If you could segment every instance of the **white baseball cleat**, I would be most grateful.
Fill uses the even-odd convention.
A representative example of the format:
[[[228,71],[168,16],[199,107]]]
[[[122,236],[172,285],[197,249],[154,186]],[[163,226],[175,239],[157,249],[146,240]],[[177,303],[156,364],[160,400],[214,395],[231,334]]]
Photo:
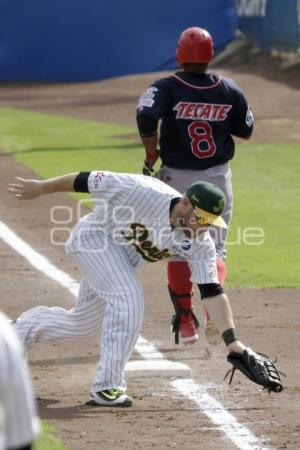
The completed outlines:
[[[193,319],[189,321],[181,322],[179,328],[179,332],[180,340],[183,344],[187,345],[196,343],[196,342],[199,338],[197,331],[197,328]]]
[[[124,394],[123,390],[114,388],[116,389],[109,389],[96,392],[91,392],[92,401],[87,404],[93,404],[96,406],[109,406],[130,407],[134,401],[130,397]]]

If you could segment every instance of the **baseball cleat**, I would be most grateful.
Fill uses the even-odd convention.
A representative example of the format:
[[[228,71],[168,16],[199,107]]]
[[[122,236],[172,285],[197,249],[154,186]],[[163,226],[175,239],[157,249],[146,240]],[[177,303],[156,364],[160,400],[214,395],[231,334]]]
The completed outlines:
[[[92,401],[86,403],[96,406],[111,406],[130,407],[134,401],[130,397],[125,394],[121,389],[109,389],[96,392],[91,392]]]
[[[205,318],[205,336],[206,340],[210,345],[215,346],[219,345],[221,342],[222,341],[221,336],[218,330],[214,324],[210,319],[208,320],[206,319],[206,315]]]
[[[197,331],[196,326],[193,319],[189,321],[181,322],[179,328],[179,333],[181,342],[186,345],[189,344],[194,344],[199,338]]]

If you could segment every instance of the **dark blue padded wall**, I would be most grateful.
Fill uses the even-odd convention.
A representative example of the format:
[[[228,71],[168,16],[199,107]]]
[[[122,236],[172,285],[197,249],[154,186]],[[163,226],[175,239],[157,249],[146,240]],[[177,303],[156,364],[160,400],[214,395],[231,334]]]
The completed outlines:
[[[235,0],[215,0],[208,2],[196,0],[154,0],[147,2],[141,0],[12,0],[0,0],[0,81],[74,81],[93,80],[135,73],[140,73],[175,68],[174,54],[177,40],[181,31],[188,26],[201,26],[207,28],[213,36],[217,50],[223,48],[234,36],[236,25],[236,17]]]
[[[239,18],[238,27],[243,31],[247,38],[251,40],[264,49],[273,49],[297,51],[300,47],[300,0],[237,0],[237,10]]]

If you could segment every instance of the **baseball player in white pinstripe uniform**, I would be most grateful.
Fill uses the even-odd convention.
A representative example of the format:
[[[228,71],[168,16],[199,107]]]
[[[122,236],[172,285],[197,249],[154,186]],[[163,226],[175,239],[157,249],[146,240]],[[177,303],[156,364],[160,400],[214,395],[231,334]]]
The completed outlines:
[[[88,340],[98,334],[102,322],[101,356],[91,390],[93,403],[106,406],[131,406],[132,400],[126,393],[126,383],[123,375],[125,366],[137,341],[143,318],[143,291],[135,271],[149,262],[155,262],[173,255],[181,255],[187,259],[191,272],[191,280],[199,286],[204,305],[221,333],[229,351],[242,353],[245,348],[237,338],[229,302],[218,280],[215,247],[207,229],[212,224],[222,227],[227,227],[220,215],[225,205],[225,196],[220,189],[209,183],[197,182],[190,186],[184,196],[164,183],[149,176],[117,173],[106,171],[92,171],[75,173],[42,181],[18,179],[8,187],[10,191],[17,199],[29,199],[41,195],[62,191],[91,192],[95,202],[94,211],[78,221],[66,245],[66,252],[73,257],[82,274],[78,300],[76,306],[68,311],[63,308],[40,306],[23,313],[16,321],[16,329],[27,349],[40,340]]]
[[[12,450],[16,449],[23,450],[30,450],[32,441],[34,440],[39,430],[39,422],[36,411],[31,384],[27,370],[24,364],[23,355],[21,344],[9,322],[7,317],[0,312],[0,413],[0,450]]]

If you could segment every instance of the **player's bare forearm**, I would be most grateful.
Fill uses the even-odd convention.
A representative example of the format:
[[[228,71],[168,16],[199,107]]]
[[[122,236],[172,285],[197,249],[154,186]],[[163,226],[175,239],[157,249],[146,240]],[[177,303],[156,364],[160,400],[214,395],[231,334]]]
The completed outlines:
[[[24,179],[19,177],[15,177],[15,181],[9,184],[8,189],[11,194],[16,198],[20,200],[27,199],[32,199],[42,195],[49,194],[57,192],[72,192],[74,189],[74,182],[79,172],[76,172],[57,177],[44,180],[28,179]]]
[[[221,335],[226,331],[230,329],[235,329],[234,321],[230,304],[226,294],[225,293],[212,297],[204,298],[203,301],[204,307],[219,331]],[[245,347],[240,341],[236,341],[226,347],[228,351],[233,351],[242,352]]]
[[[152,168],[159,156],[157,149],[158,142],[158,138],[157,134],[152,136],[146,137],[141,137],[142,142],[145,148],[146,155],[146,159]]]
[[[224,294],[217,295],[213,297],[203,298],[203,304],[209,315],[215,324],[221,334],[226,330],[230,328],[234,327],[233,317],[229,301],[226,294],[222,293]]]

